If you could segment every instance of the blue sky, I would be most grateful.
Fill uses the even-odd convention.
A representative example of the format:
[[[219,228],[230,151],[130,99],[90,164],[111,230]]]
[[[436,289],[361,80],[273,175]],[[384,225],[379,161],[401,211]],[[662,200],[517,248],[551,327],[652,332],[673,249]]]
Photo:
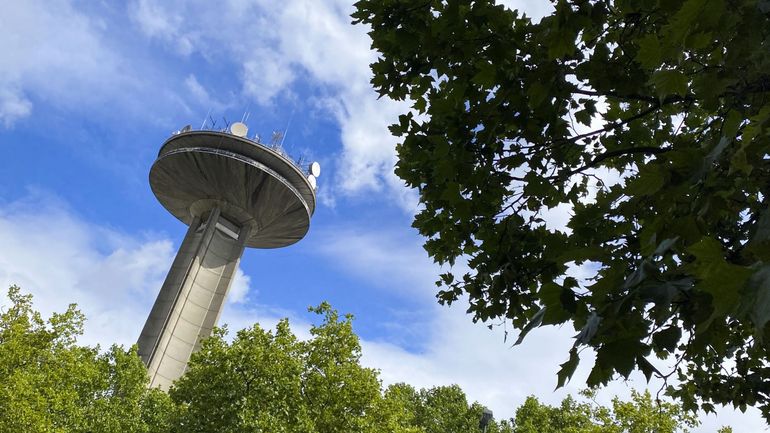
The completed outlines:
[[[300,335],[308,331],[307,306],[326,300],[342,312],[354,313],[367,365],[380,368],[384,383],[404,381],[420,386],[459,383],[472,398],[492,408],[498,418],[513,416],[514,408],[531,394],[552,403],[578,390],[587,373],[582,367],[566,389],[553,393],[558,365],[565,361],[573,329],[543,329],[532,333],[524,344],[513,348],[503,341],[504,327],[489,331],[485,326],[472,324],[461,303],[452,308],[439,307],[434,299],[437,270],[421,247],[422,239],[410,226],[417,196],[392,175],[395,142],[386,128],[406,106],[377,98],[370,88],[368,64],[375,58],[364,28],[349,25],[352,7],[348,1],[318,0],[128,1],[25,0],[3,2],[0,30],[0,285],[18,284],[36,296],[36,304],[47,313],[77,302],[89,317],[83,342],[134,344],[186,227],[165,211],[151,193],[146,176],[161,144],[172,132],[189,123],[198,128],[208,113],[218,122],[239,120],[247,113],[250,130],[268,138],[273,130],[287,129],[284,148],[292,155],[322,162],[318,206],[306,239],[281,250],[246,250],[222,320],[235,330],[257,321],[267,328],[288,315]],[[757,410],[742,414],[726,409],[704,419],[703,432],[729,422],[738,432],[764,429]],[[604,401],[645,385],[638,378],[630,384],[617,382],[599,395]],[[508,1],[537,17],[550,10],[547,2]]]

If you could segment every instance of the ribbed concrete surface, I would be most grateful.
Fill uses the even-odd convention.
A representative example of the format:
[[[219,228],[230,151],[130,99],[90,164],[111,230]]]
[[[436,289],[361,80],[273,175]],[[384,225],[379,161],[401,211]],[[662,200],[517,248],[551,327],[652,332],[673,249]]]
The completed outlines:
[[[165,143],[150,171],[150,186],[161,204],[178,219],[189,225],[201,209],[207,210],[216,205],[236,223],[243,227],[251,227],[251,232],[246,242],[246,247],[263,248],[277,248],[292,244],[300,240],[308,231],[311,217],[315,208],[315,194],[306,177],[294,164],[269,148],[229,134],[209,131],[193,131],[174,136]]]
[[[226,296],[243,250],[245,241],[249,234],[249,230],[241,230],[239,238],[234,240],[228,232],[216,226],[232,226],[221,214],[219,208],[214,208],[204,221],[199,217],[193,220],[139,338],[139,354],[148,367],[152,387],[166,389],[183,374],[191,354],[199,348],[200,340],[210,336],[212,328],[216,325]]]

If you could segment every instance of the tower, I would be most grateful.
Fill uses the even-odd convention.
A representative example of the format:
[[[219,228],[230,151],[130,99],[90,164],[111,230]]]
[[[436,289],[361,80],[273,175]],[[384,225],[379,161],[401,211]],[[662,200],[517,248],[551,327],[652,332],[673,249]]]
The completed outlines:
[[[201,339],[208,337],[217,322],[244,248],[278,248],[292,244],[305,237],[315,206],[316,177],[321,173],[318,163],[311,164],[307,173],[281,151],[279,145],[269,146],[248,138],[246,124],[236,122],[227,131],[193,130],[188,126],[173,135],[163,144],[150,171],[149,179],[152,191],[167,210],[189,227],[145,324],[138,341],[139,355],[148,367],[151,386],[165,389],[185,371],[190,355],[198,349]]]

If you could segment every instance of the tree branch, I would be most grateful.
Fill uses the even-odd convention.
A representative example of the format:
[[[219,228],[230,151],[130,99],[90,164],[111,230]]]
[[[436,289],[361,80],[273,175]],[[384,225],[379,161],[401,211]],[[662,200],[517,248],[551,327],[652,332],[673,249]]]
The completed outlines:
[[[596,166],[603,161],[607,159],[619,156],[635,154],[643,154],[652,155],[664,153],[671,149],[646,146],[641,147],[637,147],[621,149],[606,152],[596,156],[594,159],[582,166],[572,170],[561,176],[551,176],[551,178],[558,179],[558,181],[563,181],[575,174],[580,173],[585,170]]]

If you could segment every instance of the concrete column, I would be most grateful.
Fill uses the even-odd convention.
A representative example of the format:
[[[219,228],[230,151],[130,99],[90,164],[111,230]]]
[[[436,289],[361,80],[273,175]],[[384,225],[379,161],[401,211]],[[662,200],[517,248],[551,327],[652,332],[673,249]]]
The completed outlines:
[[[150,386],[166,389],[183,374],[191,354],[200,348],[200,340],[209,336],[220,315],[223,304],[244,249],[245,242],[249,235],[248,228],[241,229],[222,216],[218,208],[214,208],[205,220],[196,218],[190,226],[138,340],[139,354],[149,369]]]

